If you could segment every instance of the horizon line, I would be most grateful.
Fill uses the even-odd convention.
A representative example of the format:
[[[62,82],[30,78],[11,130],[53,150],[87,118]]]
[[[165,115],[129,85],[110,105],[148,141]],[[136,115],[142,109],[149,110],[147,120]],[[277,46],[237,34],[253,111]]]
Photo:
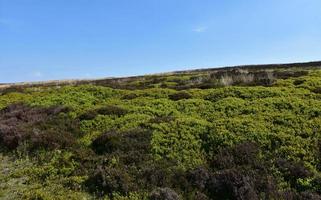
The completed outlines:
[[[194,68],[186,70],[178,70],[165,72],[153,73],[149,73],[138,75],[121,76],[117,76],[90,78],[77,78],[49,80],[37,81],[30,81],[14,82],[4,83],[0,82],[0,88],[3,88],[4,86],[8,86],[31,85],[39,85],[49,83],[62,83],[75,82],[88,81],[88,82],[92,81],[96,81],[108,79],[116,79],[137,78],[147,76],[167,75],[174,74],[188,73],[205,71],[216,70],[220,70],[238,68],[264,67],[294,67],[297,65],[313,65],[310,67],[312,67],[319,64],[321,68],[321,60],[317,60],[313,61],[289,62],[274,63],[252,64],[231,65],[212,67],[204,67]]]

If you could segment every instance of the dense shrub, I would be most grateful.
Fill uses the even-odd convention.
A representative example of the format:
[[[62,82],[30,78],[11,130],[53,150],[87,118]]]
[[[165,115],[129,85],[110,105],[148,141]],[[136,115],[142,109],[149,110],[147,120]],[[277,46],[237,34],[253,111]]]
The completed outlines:
[[[4,127],[6,126],[1,126],[0,129],[0,143],[1,143],[6,147],[11,150],[14,149],[21,143],[22,139],[23,136],[16,130],[12,128]]]
[[[24,93],[25,91],[23,87],[15,86],[17,87],[12,86],[10,87],[9,87],[2,89],[0,86],[0,94],[3,95],[11,93]]]
[[[276,77],[276,78],[283,79],[294,77],[299,77],[308,75],[309,72],[306,70],[296,70],[298,71],[290,70],[286,70],[282,71],[275,71],[274,73]]]
[[[57,128],[56,130],[61,128],[65,128],[62,123],[56,123],[51,127],[47,127],[48,129],[51,128],[49,133],[47,129],[43,130],[43,126],[48,126],[48,121],[53,121],[54,116],[56,116],[60,113],[68,112],[68,109],[61,107],[39,108],[35,108],[31,107],[21,104],[14,104],[7,107],[0,111],[0,142],[5,146],[10,149],[14,149],[18,147],[21,143],[25,141],[29,142],[32,149],[38,147],[53,148],[62,147],[73,143],[71,136],[68,132],[64,131],[60,132],[58,131],[56,132],[52,130],[52,128]]]
[[[94,193],[100,196],[107,195],[110,197],[113,197],[113,193],[128,194],[130,186],[130,178],[126,172],[127,171],[125,171],[121,169],[110,168],[103,166],[98,166],[95,172],[94,173],[85,183],[88,188],[90,192]]]
[[[135,93],[131,93],[124,95],[122,98],[122,99],[127,100],[131,100],[136,98],[140,96],[139,95]]]
[[[321,195],[321,177],[317,177],[313,180],[312,180],[311,184],[315,192],[316,192]]]
[[[298,195],[297,199],[308,200],[321,200],[321,195],[311,192],[303,192],[299,195]]]
[[[225,169],[245,165],[256,166],[263,163],[258,163],[258,155],[259,151],[258,146],[254,143],[249,142],[245,142],[237,145],[232,148],[223,148],[219,150],[214,159],[211,163],[211,166],[216,169]]]
[[[30,133],[26,139],[27,140],[29,144],[28,149],[32,151],[39,149],[65,149],[70,147],[76,144],[76,141],[72,134],[68,132],[56,131],[44,130],[46,131],[37,132],[35,131]]]
[[[319,94],[321,94],[321,88],[319,87],[312,89],[312,92]]]
[[[162,161],[151,162],[147,162],[140,172],[139,173],[139,178],[143,180],[143,186],[146,188],[151,189],[155,187],[165,187],[169,185],[171,185],[171,179],[173,175],[171,167],[175,166],[175,162],[171,161],[166,161],[162,160]]]
[[[306,81],[301,79],[297,79],[293,81],[293,85],[297,86],[302,84]]]
[[[199,167],[195,169],[190,171],[187,176],[188,176],[189,181],[192,185],[193,186],[199,189],[203,190],[206,186],[210,176],[210,174],[206,168],[202,167]]]
[[[207,133],[209,124],[203,121],[190,118],[181,118],[174,121],[167,123],[154,124],[153,126],[154,130],[151,143],[152,145],[152,152],[156,159],[163,159],[176,160],[181,167],[188,168],[194,167],[204,163],[203,157],[202,144],[200,135]]]
[[[237,199],[241,200],[252,199],[259,199],[254,187],[254,182],[250,176],[243,174],[237,170],[227,170],[220,172],[217,174],[212,175],[209,181],[208,186],[208,190],[209,196],[213,199],[217,198],[218,199]]]
[[[292,200],[320,200],[321,198],[321,196],[315,193],[311,192],[305,192],[299,193],[294,191],[288,190],[286,191],[280,192],[279,198],[281,199]]]
[[[193,197],[194,200],[209,200],[208,196],[203,193],[199,192],[196,192],[194,196]]]
[[[150,194],[150,195],[149,199],[152,200],[179,200],[179,197],[176,192],[169,188],[159,188],[155,190]]]
[[[128,111],[122,108],[117,106],[110,105],[108,106],[102,107],[96,110],[97,113],[101,115],[111,115],[122,116],[126,114],[127,112]]]
[[[166,122],[168,123],[176,119],[175,118],[174,116],[159,116],[157,117],[156,117],[150,120],[150,123],[166,123]]]
[[[116,151],[120,151],[128,153],[128,152],[133,151],[149,151],[150,145],[151,134],[149,131],[139,130],[131,130],[133,131],[124,132],[120,133],[113,131],[108,132],[103,134],[99,137],[93,141],[92,145],[91,145],[95,152],[99,154],[106,153],[112,153]]]
[[[111,153],[117,150],[121,144],[121,137],[118,133],[114,132],[108,132],[110,133],[106,133],[94,140],[92,144],[92,147],[96,153],[100,154],[105,153]]]
[[[94,81],[92,85],[84,85],[25,88],[21,91],[12,91],[0,95],[0,198],[11,196],[16,199],[100,199],[145,199],[149,196],[158,199],[174,198],[203,200],[212,199],[320,199],[321,189],[320,173],[321,165],[321,104],[320,100],[321,70],[307,69],[299,68],[247,68],[168,74],[157,76]]]
[[[108,105],[94,110],[90,110],[83,114],[79,116],[79,119],[82,120],[90,120],[94,119],[97,115],[114,115],[119,117],[125,115],[127,112],[128,111],[120,107],[111,105]]]
[[[88,111],[85,113],[79,116],[79,120],[92,120],[99,114],[95,111],[97,110],[91,110],[89,111]]]
[[[271,175],[271,171],[273,164],[269,161],[261,158],[258,146],[254,143],[249,142],[245,142],[229,148],[221,148],[218,153],[211,162],[211,167],[216,170],[210,177],[207,187],[208,193],[211,198],[226,199],[261,199],[260,195],[264,195],[268,199],[277,197],[277,189],[275,180]]]
[[[291,184],[291,186],[295,188],[297,185],[297,180],[299,179],[303,179],[311,176],[312,174],[304,165],[303,163],[298,163],[292,162],[282,159],[278,159],[276,162],[277,165],[281,172],[282,172],[285,179],[286,180]],[[296,188],[299,189],[301,188]]]
[[[185,92],[181,91],[183,92],[179,92],[174,94],[169,95],[169,99],[176,101],[184,99],[188,99],[192,97],[189,93]]]

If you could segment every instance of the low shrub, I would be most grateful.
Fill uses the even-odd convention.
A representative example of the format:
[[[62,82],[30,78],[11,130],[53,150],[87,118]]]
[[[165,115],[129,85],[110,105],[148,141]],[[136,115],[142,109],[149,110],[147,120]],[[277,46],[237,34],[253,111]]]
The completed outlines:
[[[215,172],[211,174],[206,187],[207,192],[210,198],[217,199],[259,199],[262,194],[268,198],[266,199],[272,199],[277,197],[277,190],[276,183],[271,174],[272,164],[260,158],[258,146],[254,143],[246,142],[230,147],[222,148],[210,163],[212,168]]]
[[[115,115],[119,117],[119,116],[123,116],[123,115],[127,114],[127,110],[124,109],[120,107],[111,105],[107,105],[109,106],[105,106],[100,108],[96,110],[97,113],[101,115]]]
[[[153,118],[148,122],[151,123],[157,123],[155,124],[162,123],[168,123],[176,119],[175,118],[174,116],[158,116]]]
[[[151,192],[150,196],[149,197],[150,200],[178,200],[180,199],[177,193],[171,189],[169,188],[158,188]]]
[[[81,120],[92,120],[98,115],[112,115],[117,116],[119,117],[124,115],[127,114],[127,110],[124,109],[120,107],[111,105],[108,105],[94,110],[90,110],[82,114],[78,117],[80,121]]]
[[[122,145],[121,142],[121,136],[117,132],[113,132],[111,131],[106,133],[105,133],[93,141],[91,147],[92,145],[93,150],[98,154],[107,153],[111,153],[117,150]]]
[[[128,153],[132,151],[144,151],[148,152],[150,148],[150,143],[151,135],[150,131],[141,130],[137,129],[138,130],[133,130],[119,133],[114,131],[110,131],[103,134],[99,137],[94,140],[91,146],[96,153],[98,154],[109,153],[109,154],[117,151],[121,152]]]
[[[25,141],[31,143],[31,148],[37,147],[55,148],[62,145],[62,146],[70,144],[72,140],[68,135],[70,135],[65,132],[69,130],[63,125],[65,124],[60,122],[51,124],[50,122],[53,122],[54,117],[61,113],[69,112],[69,109],[60,106],[56,107],[42,108],[35,108],[31,107],[21,104],[14,104],[7,107],[0,111],[0,141],[3,145],[9,149],[14,149],[16,148]],[[66,130],[62,132],[58,131],[59,128]],[[62,121],[67,122],[66,119]]]
[[[0,160],[0,184],[0,197],[16,197],[22,194],[22,199],[104,198],[109,199],[145,199],[149,196],[158,199],[169,199],[174,198],[203,200],[210,199],[320,199],[321,189],[320,173],[321,167],[321,100],[321,70],[312,70],[307,74],[304,69],[270,68],[251,67],[239,69],[213,70],[184,74],[96,81],[92,83],[104,85],[115,88],[126,88],[134,91],[114,89],[106,87],[90,85],[82,85],[50,87],[41,87],[0,94],[0,153],[11,158]],[[20,162],[25,159],[26,165]],[[175,191],[176,195],[170,195]]]
[[[294,200],[320,200],[321,198],[321,196],[320,195],[310,191],[299,193],[295,191],[291,190],[285,190],[287,191],[280,192],[279,195],[279,199]]]
[[[197,191],[193,197],[194,200],[209,200],[208,196],[201,192]]]
[[[302,194],[297,195],[297,199],[304,200],[319,200],[321,199],[321,195],[313,192],[309,192],[307,191],[305,192],[300,193]]]
[[[175,120],[168,123],[153,124],[152,128],[154,129],[151,142],[153,156],[158,160],[164,159],[173,160],[177,161],[181,167],[188,169],[189,168],[193,168],[200,165],[204,162],[204,157],[202,149],[202,141],[200,136],[207,133],[209,124],[205,121],[192,118],[179,118]]]
[[[26,139],[28,142],[28,148],[30,151],[34,151],[40,149],[45,149],[49,150],[58,149],[66,149],[76,144],[76,140],[73,136],[73,135],[68,132],[59,131],[45,130],[46,131],[36,132],[30,132],[30,133]]]
[[[259,165],[260,164],[258,158],[259,151],[258,146],[254,143],[249,142],[245,142],[240,144],[236,145],[232,148],[223,148],[219,150],[214,159],[211,163],[211,167],[217,169],[225,169],[234,167],[247,165],[254,166],[254,167]]]
[[[293,81],[293,85],[297,86],[302,84],[306,81],[303,79],[297,79]]]
[[[176,101],[184,99],[188,99],[192,97],[192,95],[186,92],[182,91],[183,92],[178,92],[174,94],[169,95],[169,99]]]
[[[124,100],[131,100],[136,98],[140,96],[139,95],[135,93],[130,93],[125,95],[121,98]]]
[[[284,159],[277,159],[276,162],[276,164],[279,169],[282,173],[285,180],[289,182],[293,188],[299,189],[298,187],[297,180],[300,179],[308,178],[308,177],[312,176],[312,174],[304,165],[304,163],[300,163],[288,161]]]
[[[153,161],[153,159],[151,164],[151,162],[147,162],[138,175],[138,179],[142,180],[143,187],[145,188],[152,189],[155,187],[164,187],[168,186],[172,184],[172,181],[171,183],[173,172],[172,174],[171,168],[177,163],[170,161]]]
[[[318,87],[311,90],[311,91],[317,94],[321,94],[321,87]]]
[[[78,117],[80,121],[81,120],[92,120],[99,114],[94,110],[89,110],[91,111],[86,111],[88,112],[84,113]]]
[[[210,177],[207,189],[208,191],[209,197],[213,199],[245,199],[243,200],[249,199],[258,200],[259,198],[257,193],[255,190],[254,182],[252,178],[249,176],[237,170],[225,170],[213,175]]]
[[[205,188],[210,177],[210,173],[209,172],[206,168],[202,167],[198,167],[198,168],[191,170],[187,175],[188,179],[192,186],[201,190],[203,190]]]
[[[114,193],[122,194],[123,195],[127,195],[129,191],[131,183],[131,181],[129,176],[125,171],[120,168],[116,169],[117,168],[111,168],[103,166],[98,166],[93,175],[89,177],[85,184],[89,190],[91,192],[96,194],[100,196],[108,195],[111,199],[112,198]]]

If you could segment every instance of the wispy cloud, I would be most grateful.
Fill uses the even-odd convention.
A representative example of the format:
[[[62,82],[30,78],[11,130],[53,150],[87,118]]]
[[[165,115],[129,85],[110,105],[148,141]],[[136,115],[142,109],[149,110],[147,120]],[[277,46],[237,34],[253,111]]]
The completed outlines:
[[[198,33],[201,33],[206,32],[208,28],[205,26],[200,26],[195,28],[191,31]]]
[[[84,76],[84,78],[92,78],[94,76],[90,73],[85,73]]]
[[[34,71],[32,74],[33,76],[38,78],[43,77],[43,73],[39,71]]]

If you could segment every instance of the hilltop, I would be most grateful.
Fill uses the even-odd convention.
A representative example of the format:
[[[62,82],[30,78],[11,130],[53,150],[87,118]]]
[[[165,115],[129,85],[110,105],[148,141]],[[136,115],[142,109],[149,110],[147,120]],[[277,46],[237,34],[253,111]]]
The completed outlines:
[[[291,76],[291,71],[288,75],[286,74],[278,74],[278,71],[282,70],[293,71],[297,71],[298,69],[305,70],[319,68],[321,68],[321,61],[315,61],[313,62],[290,63],[282,64],[273,64],[251,65],[245,65],[224,67],[208,68],[190,70],[169,72],[165,73],[146,75],[141,76],[121,77],[112,77],[96,79],[88,79],[84,80],[80,79],[66,80],[59,80],[45,81],[31,82],[9,83],[0,83],[0,90],[11,88],[13,89],[17,88],[35,87],[39,86],[48,87],[53,86],[74,85],[91,84],[96,85],[107,86],[117,88],[121,88],[130,89],[130,84],[136,81],[145,82],[145,85],[142,87],[152,87],[150,81],[159,83],[167,77],[190,75],[195,75],[204,78],[203,82],[208,82],[210,78],[217,79],[222,78],[222,76],[233,76],[245,74],[249,74],[256,77],[256,79],[266,79],[264,72],[276,71],[277,76],[283,76],[283,78],[287,76]],[[206,77],[209,73],[213,77]],[[251,80],[247,81],[250,82]]]

